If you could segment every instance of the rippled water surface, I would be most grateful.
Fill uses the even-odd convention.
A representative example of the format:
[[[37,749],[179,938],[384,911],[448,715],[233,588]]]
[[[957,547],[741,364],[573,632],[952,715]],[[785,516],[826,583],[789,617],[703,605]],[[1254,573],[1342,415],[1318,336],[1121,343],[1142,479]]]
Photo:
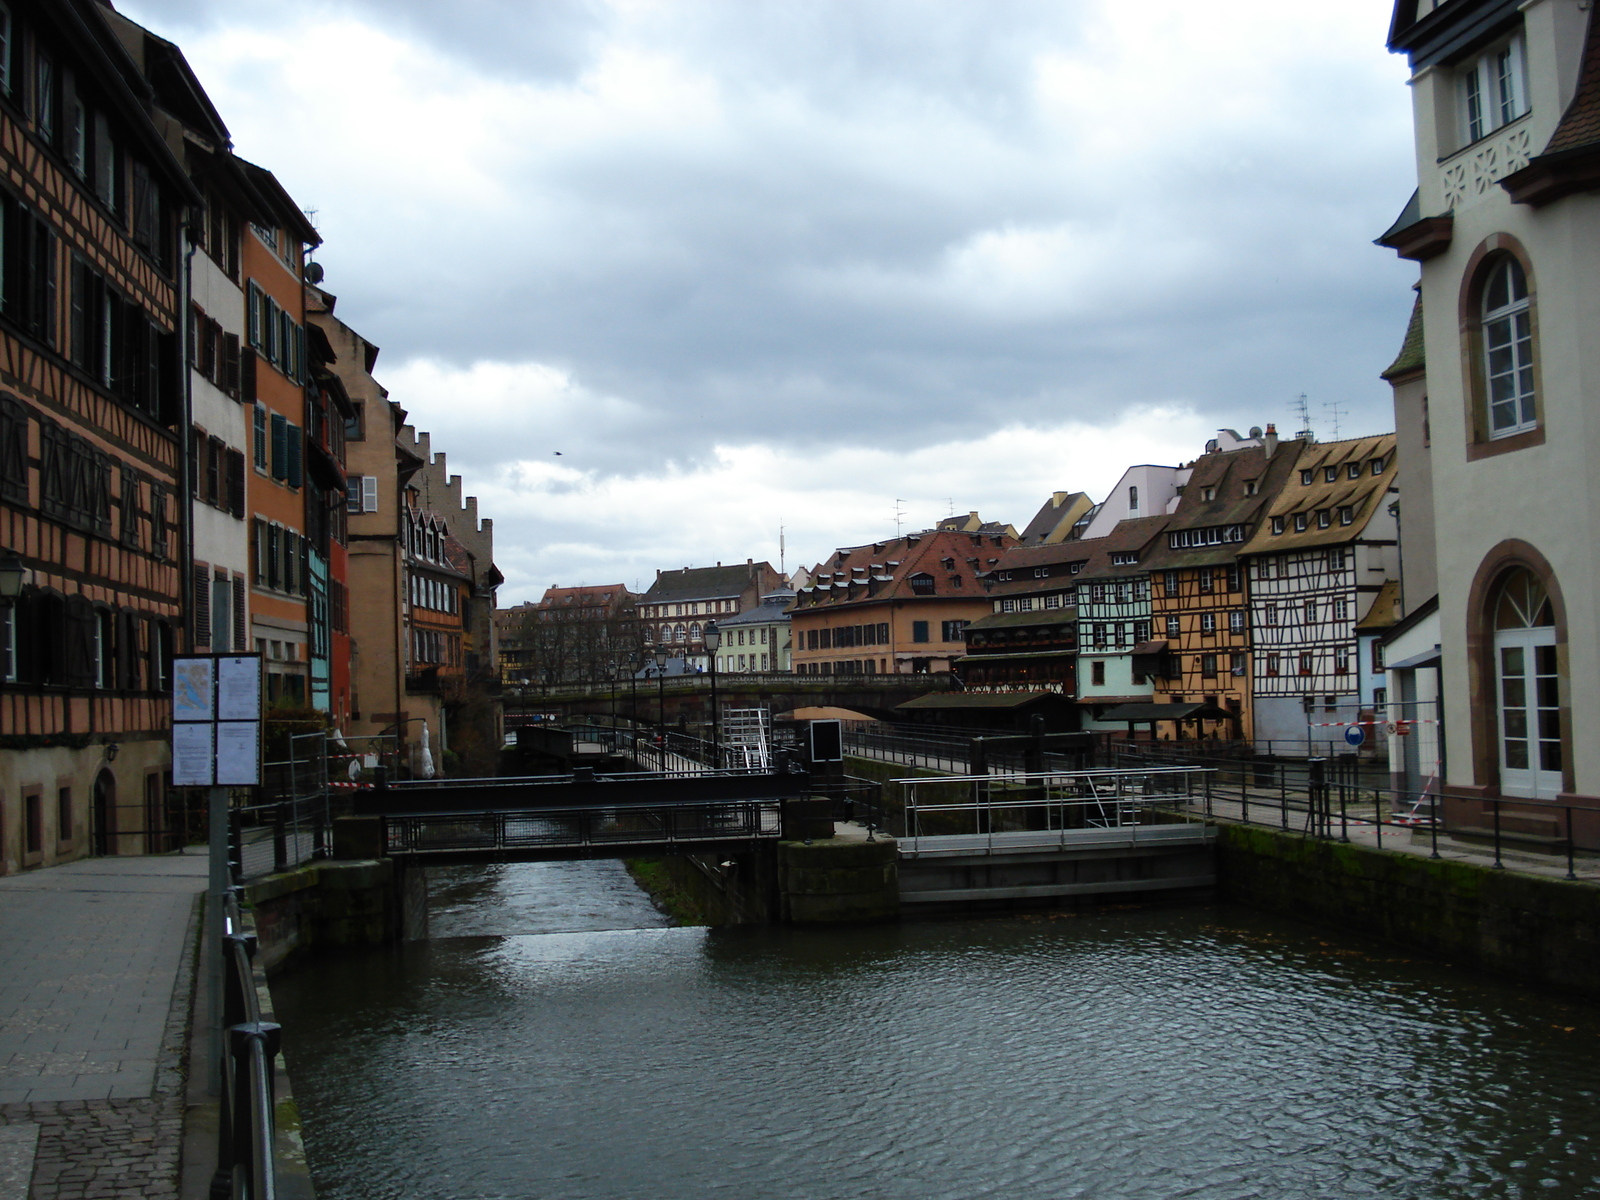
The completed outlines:
[[[1573,1197],[1600,1195],[1600,1013],[1235,909],[1125,910],[1090,916],[926,923],[844,932],[667,928],[614,863],[477,868],[434,882],[434,940],[398,951],[326,959],[273,986],[321,1200],[409,1197],[624,1198],[1032,1198]]]

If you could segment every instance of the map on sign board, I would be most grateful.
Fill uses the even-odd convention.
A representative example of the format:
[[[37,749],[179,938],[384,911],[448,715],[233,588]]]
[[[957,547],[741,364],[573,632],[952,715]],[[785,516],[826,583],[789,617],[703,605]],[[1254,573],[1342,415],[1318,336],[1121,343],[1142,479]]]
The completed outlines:
[[[173,697],[173,718],[174,722],[210,721],[215,719],[213,698],[214,660],[207,658],[180,658],[174,660]]]

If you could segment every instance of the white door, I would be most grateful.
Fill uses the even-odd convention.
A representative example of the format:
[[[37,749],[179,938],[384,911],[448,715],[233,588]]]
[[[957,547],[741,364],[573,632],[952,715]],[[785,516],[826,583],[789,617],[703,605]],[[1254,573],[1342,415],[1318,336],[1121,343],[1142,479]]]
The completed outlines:
[[[1554,627],[1540,627],[1497,630],[1495,637],[1499,717],[1499,749],[1502,792],[1507,795],[1552,798],[1563,788],[1559,682]]]

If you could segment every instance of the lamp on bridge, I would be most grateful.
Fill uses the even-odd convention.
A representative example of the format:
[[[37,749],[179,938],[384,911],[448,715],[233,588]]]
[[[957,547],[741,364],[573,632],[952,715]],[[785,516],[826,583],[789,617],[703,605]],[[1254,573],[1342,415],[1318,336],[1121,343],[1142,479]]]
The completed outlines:
[[[703,639],[710,662],[710,688],[711,726],[713,749],[713,769],[721,769],[719,716],[717,697],[717,651],[720,645],[721,635],[714,620],[708,622],[703,633]]]
[[[667,664],[670,652],[668,646],[657,644],[651,652],[657,667],[658,691],[658,733],[664,737],[665,728],[664,721],[664,682]]]

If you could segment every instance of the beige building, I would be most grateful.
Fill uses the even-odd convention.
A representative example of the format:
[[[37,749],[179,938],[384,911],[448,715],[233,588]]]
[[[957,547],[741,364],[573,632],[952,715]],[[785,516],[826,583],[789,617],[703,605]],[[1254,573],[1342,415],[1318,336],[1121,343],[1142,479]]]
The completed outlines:
[[[1419,333],[1386,376],[1394,383],[1405,495],[1401,513],[1405,618],[1395,627],[1411,649],[1432,640],[1438,647],[1391,664],[1391,696],[1404,694],[1405,676],[1430,675],[1443,697],[1443,775],[1448,819],[1457,826],[1487,826],[1491,799],[1511,796],[1600,806],[1600,744],[1574,729],[1600,702],[1596,599],[1600,499],[1588,485],[1600,456],[1595,380],[1600,379],[1600,343],[1593,337],[1600,265],[1600,26],[1587,0],[1541,0],[1471,4],[1400,0],[1388,44],[1411,61],[1417,172],[1417,193],[1380,243],[1421,264]],[[1555,805],[1512,819],[1520,831],[1560,836],[1564,817]],[[1578,826],[1579,844],[1600,842],[1599,822]]]

